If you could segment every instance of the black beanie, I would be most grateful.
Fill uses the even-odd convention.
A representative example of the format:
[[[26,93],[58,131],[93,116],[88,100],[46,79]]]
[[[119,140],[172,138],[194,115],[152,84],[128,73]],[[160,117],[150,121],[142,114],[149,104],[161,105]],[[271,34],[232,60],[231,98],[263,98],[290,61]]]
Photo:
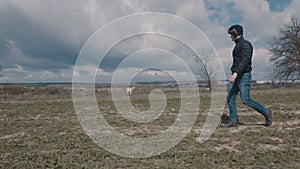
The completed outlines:
[[[243,27],[239,25],[235,25],[231,26],[228,30],[228,34],[234,35],[235,36],[239,36],[243,34]]]

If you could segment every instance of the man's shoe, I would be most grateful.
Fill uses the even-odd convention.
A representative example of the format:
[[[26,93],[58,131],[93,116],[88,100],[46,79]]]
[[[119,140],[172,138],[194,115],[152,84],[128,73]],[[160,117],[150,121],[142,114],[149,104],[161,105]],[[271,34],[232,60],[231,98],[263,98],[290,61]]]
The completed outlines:
[[[272,111],[269,109],[267,109],[267,113],[265,117],[266,121],[265,126],[271,126],[272,124]]]
[[[222,125],[221,124],[221,128],[229,128],[233,127],[237,128],[238,124],[235,122],[229,122],[229,123]]]

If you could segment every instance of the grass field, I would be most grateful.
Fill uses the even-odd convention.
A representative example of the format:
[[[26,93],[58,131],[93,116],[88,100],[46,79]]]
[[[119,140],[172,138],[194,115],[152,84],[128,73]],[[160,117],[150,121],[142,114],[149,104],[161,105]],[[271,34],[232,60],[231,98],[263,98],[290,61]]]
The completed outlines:
[[[109,168],[183,168],[278,168],[282,169],[291,168],[300,168],[300,87],[285,87],[271,88],[265,87],[253,88],[252,97],[273,110],[274,116],[273,127],[263,127],[264,118],[253,110],[243,106],[238,98],[239,119],[242,124],[236,129],[217,129],[209,140],[201,145],[196,141],[210,104],[210,93],[206,91],[200,91],[200,111],[193,129],[178,145],[168,151],[157,156],[141,159],[134,159],[117,156],[104,150],[93,142],[84,132],[78,120],[74,109],[70,90],[61,87],[24,89],[20,86],[0,87],[0,168]],[[156,120],[148,124],[137,124],[122,118],[117,112],[111,99],[109,91],[102,89],[97,91],[97,99],[100,110],[111,126],[123,133],[132,137],[145,137],[157,134],[166,129],[174,122],[179,108],[180,96],[177,90],[166,90],[168,101],[165,112]],[[137,90],[130,99],[135,107],[141,110],[145,110],[150,107],[147,95],[151,89],[150,87]],[[227,107],[224,108],[223,121],[227,118],[228,112]]]

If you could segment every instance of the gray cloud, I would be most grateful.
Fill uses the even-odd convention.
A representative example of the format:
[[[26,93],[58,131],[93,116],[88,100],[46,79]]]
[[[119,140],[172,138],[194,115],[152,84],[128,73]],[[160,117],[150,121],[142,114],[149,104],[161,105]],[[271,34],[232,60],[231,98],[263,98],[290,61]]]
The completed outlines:
[[[84,39],[75,44],[73,40],[77,38],[67,34],[72,25],[55,26],[60,23],[57,23],[54,16],[55,10],[51,11],[46,15],[39,13],[33,14],[12,3],[5,4],[5,8],[0,9],[0,18],[1,26],[0,36],[2,37],[0,42],[1,50],[0,56],[6,67],[11,67],[16,64],[19,64],[26,67],[34,69],[48,69],[50,70],[67,68],[74,63]],[[48,6],[36,6],[42,10]],[[64,21],[68,24],[68,19]]]

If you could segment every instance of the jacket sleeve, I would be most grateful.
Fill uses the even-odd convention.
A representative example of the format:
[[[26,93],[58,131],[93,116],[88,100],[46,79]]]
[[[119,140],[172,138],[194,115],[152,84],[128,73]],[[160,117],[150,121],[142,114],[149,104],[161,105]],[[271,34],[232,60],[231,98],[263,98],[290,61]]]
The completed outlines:
[[[243,42],[241,48],[242,46],[241,53],[242,51],[242,56],[241,60],[237,66],[236,67],[234,71],[235,72],[239,74],[243,72],[251,63],[252,56],[253,50],[252,45],[248,42]]]

